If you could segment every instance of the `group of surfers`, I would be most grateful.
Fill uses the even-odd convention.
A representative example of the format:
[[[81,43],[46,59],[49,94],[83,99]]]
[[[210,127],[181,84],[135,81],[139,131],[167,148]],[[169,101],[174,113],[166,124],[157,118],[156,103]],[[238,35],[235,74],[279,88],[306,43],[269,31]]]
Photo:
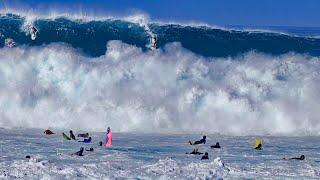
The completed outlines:
[[[108,127],[107,130],[106,134],[106,138],[104,142],[100,141],[99,146],[111,147],[112,145],[112,133],[110,127]],[[203,153],[198,151],[198,148],[194,148],[192,152],[185,154],[200,155],[204,154],[201,158],[201,160],[208,160],[209,156],[208,152]],[[77,141],[80,142],[87,143],[91,143],[92,138],[89,135],[89,133],[84,133],[82,134],[78,134],[77,137],[85,138],[81,141]],[[187,142],[191,145],[195,145],[206,144],[206,136],[203,136],[202,139],[193,142],[191,141]],[[82,146],[78,152],[72,153],[72,155],[83,156],[83,154],[84,150],[93,152],[93,148],[88,149],[84,149]],[[259,138],[257,141],[256,139],[256,145],[254,149],[258,150],[262,150],[262,142]],[[306,156],[302,155],[300,157],[284,158],[282,159],[285,160],[304,160]],[[65,139],[69,140],[74,139],[72,140],[77,140],[72,130],[69,131],[70,135],[70,139],[66,138]],[[219,142],[215,142],[217,144],[209,146],[213,149],[220,149],[221,147]],[[48,135],[55,134],[50,130],[46,130],[45,129],[44,134]],[[65,136],[65,133],[63,133],[64,138]]]
[[[193,151],[189,153],[185,153],[187,154],[200,155],[204,154],[201,158],[201,160],[207,160],[209,159],[209,155],[208,152],[203,153],[198,151],[198,148],[194,148],[196,149],[193,149]],[[206,142],[206,136],[203,136],[202,139],[192,142],[191,141],[187,142],[191,145],[196,145],[205,144]],[[218,148],[218,149],[222,147],[220,146],[219,142],[216,142],[216,144],[209,147],[214,148]]]
[[[198,151],[198,148],[194,148],[192,152],[185,154],[200,155],[204,154],[201,158],[201,160],[208,160],[209,158],[209,154],[207,152],[203,153]],[[191,141],[187,142],[191,145],[196,145],[205,144],[206,142],[206,136],[203,136],[202,139],[192,142]],[[254,149],[257,150],[262,150],[262,141],[260,139],[256,139],[256,145]],[[300,157],[284,158],[282,159],[285,160],[304,160],[306,156],[302,155]],[[211,146],[209,146],[213,149],[220,149],[221,147],[219,142],[216,142],[216,144]]]
[[[107,129],[105,141],[104,142],[102,141],[99,142],[99,146],[111,147],[112,145],[112,134],[111,129],[109,126]],[[78,142],[87,143],[91,143],[92,139],[89,135],[89,133],[83,133],[76,136],[79,138],[83,138],[83,140],[79,140]],[[77,139],[72,130],[69,131],[69,136],[68,136],[64,133],[62,133],[62,135],[65,140],[77,140]],[[81,147],[79,151],[75,152],[70,155],[83,156],[84,150],[88,151],[93,152],[94,149],[92,148],[86,149],[82,147]],[[55,133],[48,129],[44,131],[45,136],[46,135],[51,135],[55,134]]]

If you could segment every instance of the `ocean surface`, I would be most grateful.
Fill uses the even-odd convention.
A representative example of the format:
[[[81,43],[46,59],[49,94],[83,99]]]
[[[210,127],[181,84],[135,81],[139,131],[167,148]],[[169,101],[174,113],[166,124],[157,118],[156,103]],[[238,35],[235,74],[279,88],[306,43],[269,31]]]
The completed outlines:
[[[11,13],[0,15],[0,179],[53,179],[88,179],[222,179],[319,179],[320,175],[319,143],[320,127],[320,28],[312,27],[219,27],[201,24],[166,23],[149,20],[143,16],[135,16],[119,18],[111,17],[82,17],[62,15],[48,16]],[[61,131],[67,132],[71,129],[76,132],[91,132],[93,139],[92,144],[86,145],[62,140]],[[187,155],[195,147],[188,145],[187,141],[199,139],[203,134],[208,136],[207,144],[198,147],[200,152],[208,152],[210,160],[200,161],[201,156]],[[96,145],[105,138],[103,133],[109,125],[114,132],[114,144],[112,148],[103,148]],[[81,147],[94,148],[94,152],[86,152],[84,157],[74,157],[69,154],[77,151]],[[262,137],[264,146],[262,151],[253,150],[255,137]],[[307,157],[304,161],[283,160],[282,158],[298,157],[303,154]],[[54,136],[43,136],[42,131],[49,128],[56,132]],[[213,150],[209,148],[218,141],[222,146],[221,150]],[[25,155],[31,155],[31,160],[25,159]]]
[[[56,135],[46,136],[42,134],[42,130],[36,129],[22,130],[24,129],[8,130],[0,129],[0,153],[0,178],[9,179],[21,178],[26,179],[118,179],[318,179],[320,175],[319,137],[279,137],[271,136],[263,137],[263,150],[253,150],[255,136],[236,136],[208,135],[206,145],[190,146],[186,141],[199,139],[203,135],[180,135],[120,133],[114,133],[114,143],[112,148],[99,147],[98,142],[104,139],[104,133],[90,133],[93,138],[92,144],[84,144],[77,142],[63,140],[60,131]],[[200,160],[202,155],[189,155],[184,153],[191,152],[193,148],[198,148],[200,152],[209,152],[209,160]],[[78,151],[80,147],[94,148],[93,152],[85,152],[83,157],[70,156],[71,153]],[[283,158],[297,157],[302,154],[307,157],[304,161],[293,160],[283,160]],[[222,149],[210,149],[210,145],[215,144],[219,140]],[[31,155],[31,160],[26,159],[25,155]]]

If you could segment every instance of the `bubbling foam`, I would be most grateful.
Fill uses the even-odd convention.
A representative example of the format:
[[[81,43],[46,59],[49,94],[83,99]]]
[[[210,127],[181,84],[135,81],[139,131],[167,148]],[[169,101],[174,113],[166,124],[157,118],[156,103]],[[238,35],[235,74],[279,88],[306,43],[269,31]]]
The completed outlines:
[[[107,47],[106,55],[95,58],[86,57],[72,48],[64,44],[54,44],[38,47],[26,47],[4,48],[0,49],[0,127],[49,128],[61,128],[84,129],[94,131],[103,131],[107,126],[111,126],[115,131],[126,132],[145,132],[178,133],[192,132],[207,133],[219,133],[235,135],[262,134],[319,135],[320,130],[320,115],[318,111],[320,107],[320,63],[319,58],[295,54],[288,54],[281,56],[270,56],[254,52],[250,52],[235,58],[204,58],[182,48],[179,43],[167,44],[163,50],[159,50],[144,52],[139,48],[116,41],[109,41]]]

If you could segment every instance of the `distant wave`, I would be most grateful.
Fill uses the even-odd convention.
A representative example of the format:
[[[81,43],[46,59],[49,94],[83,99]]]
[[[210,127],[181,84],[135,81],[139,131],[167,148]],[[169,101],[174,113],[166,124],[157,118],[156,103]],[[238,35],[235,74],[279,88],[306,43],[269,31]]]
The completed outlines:
[[[205,26],[200,25],[196,26],[175,24],[155,23],[149,22],[148,18],[142,15],[132,16],[120,18],[104,17],[106,18],[90,17],[80,19],[76,16],[64,15],[40,16],[35,15],[29,16],[25,16],[13,14],[2,14],[0,17],[0,47],[5,47],[5,40],[9,38],[13,40],[16,46],[26,45],[29,46],[38,46],[55,42],[61,42],[69,44],[73,47],[81,51],[88,56],[97,57],[105,54],[107,42],[111,40],[117,40],[148,50],[150,46],[150,39],[157,38],[158,47],[163,48],[167,43],[176,42],[180,42],[184,48],[203,56],[210,57],[221,57],[236,56],[251,51],[255,51],[273,55],[279,55],[292,52],[307,54],[316,56],[320,56],[320,39],[313,37],[304,37],[275,32],[256,30],[239,30]],[[38,30],[37,40],[31,40],[29,30],[34,25]]]

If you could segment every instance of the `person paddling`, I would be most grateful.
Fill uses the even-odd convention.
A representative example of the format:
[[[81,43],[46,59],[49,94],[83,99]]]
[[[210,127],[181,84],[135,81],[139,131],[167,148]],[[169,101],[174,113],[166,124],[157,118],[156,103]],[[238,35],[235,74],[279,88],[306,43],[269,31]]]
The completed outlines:
[[[212,145],[211,148],[221,148],[220,144],[218,143],[220,142],[216,142],[216,145]]]
[[[187,154],[200,155],[204,153],[199,152],[197,148],[195,149],[193,149],[193,151],[189,153],[185,153]]]
[[[306,156],[302,155],[299,157],[295,157],[287,159],[288,158],[283,158],[283,160],[303,160],[306,158],[304,157]]]

